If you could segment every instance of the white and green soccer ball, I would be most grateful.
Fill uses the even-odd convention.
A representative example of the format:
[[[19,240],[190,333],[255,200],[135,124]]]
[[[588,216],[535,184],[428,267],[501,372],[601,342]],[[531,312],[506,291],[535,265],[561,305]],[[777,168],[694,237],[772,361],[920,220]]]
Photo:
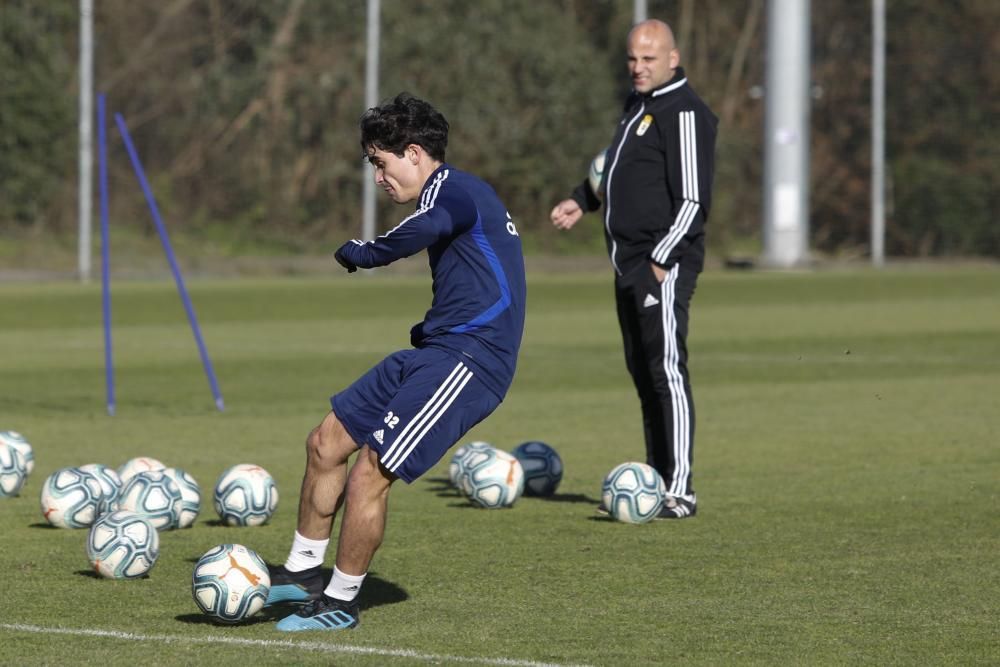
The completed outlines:
[[[187,528],[192,526],[201,510],[201,495],[200,488],[195,478],[183,469],[175,467],[167,467],[162,472],[171,478],[179,488],[181,495],[181,500],[178,512],[177,528]]]
[[[274,479],[264,468],[251,464],[238,464],[229,468],[220,475],[214,488],[213,499],[214,508],[222,521],[229,526],[257,526],[266,523],[276,510],[279,497]]]
[[[522,465],[525,477],[524,495],[541,497],[550,496],[554,494],[563,476],[563,466],[561,458],[554,448],[546,443],[539,441],[529,441],[523,443],[514,449],[512,453]]]
[[[90,526],[98,516],[100,503],[104,493],[100,481],[92,474],[75,467],[64,467],[52,473],[43,484],[40,496],[40,505],[43,516],[50,525],[61,528],[81,528]]]
[[[612,517],[621,522],[637,524],[649,522],[658,514],[666,494],[665,482],[657,471],[647,464],[638,462],[625,462],[613,468],[604,479],[602,487],[602,501]]]
[[[86,547],[88,557],[92,567],[102,577],[112,579],[132,579],[146,575],[156,562],[159,554],[159,537],[156,528],[144,517],[133,512],[120,510],[104,514],[91,526]]]
[[[257,553],[240,544],[223,544],[212,548],[199,559],[192,573],[192,593],[197,606],[215,621],[228,624],[237,623],[253,615],[264,606],[269,593],[270,581],[267,566]]]
[[[490,443],[483,441],[473,441],[468,443],[461,445],[456,449],[449,463],[449,479],[452,486],[460,490],[460,478],[465,469],[465,459],[472,451],[486,451],[493,448]]]
[[[484,508],[493,509],[509,507],[520,497],[524,488],[524,474],[522,466],[514,456],[501,450],[493,448],[485,451],[473,451],[464,460],[465,470],[460,476],[460,482],[463,493],[474,504]]]
[[[18,496],[28,476],[27,463],[21,450],[7,443],[0,443],[0,498]]]
[[[177,527],[182,500],[181,491],[173,479],[162,470],[155,470],[136,474],[124,484],[117,503],[117,508],[139,514],[148,520],[158,530],[169,530]]]
[[[141,472],[148,472],[162,470],[166,467],[162,462],[155,458],[143,456],[132,458],[118,468],[117,472],[124,486],[132,477]]]
[[[25,466],[28,476],[32,473],[34,466],[33,448],[24,435],[16,431],[10,430],[5,431],[0,431],[0,446],[7,444],[13,446],[21,452],[25,460]]]
[[[116,509],[119,496],[123,487],[120,477],[115,469],[103,464],[91,463],[79,467],[80,470],[90,473],[97,479],[102,489],[102,495],[98,502],[98,516]]]
[[[610,147],[598,153],[592,160],[588,170],[588,180],[591,188],[597,198],[603,200],[604,196],[604,192],[601,186],[604,172],[606,167],[607,155],[610,149]]]

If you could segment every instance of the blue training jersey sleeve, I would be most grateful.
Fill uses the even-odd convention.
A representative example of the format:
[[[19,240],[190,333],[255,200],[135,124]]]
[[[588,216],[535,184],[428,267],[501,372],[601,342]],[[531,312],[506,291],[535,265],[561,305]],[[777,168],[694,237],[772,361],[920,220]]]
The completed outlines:
[[[461,190],[444,187],[444,179],[438,179],[422,193],[420,204],[415,212],[404,219],[395,227],[373,241],[367,242],[356,239],[344,246],[343,253],[348,260],[360,268],[371,268],[385,266],[400,259],[411,256],[445,239],[470,229],[476,223],[476,209],[474,203]]]

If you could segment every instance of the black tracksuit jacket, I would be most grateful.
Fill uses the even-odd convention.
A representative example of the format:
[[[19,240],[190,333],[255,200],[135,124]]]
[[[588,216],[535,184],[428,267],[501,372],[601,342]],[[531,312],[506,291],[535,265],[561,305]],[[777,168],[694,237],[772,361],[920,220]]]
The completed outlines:
[[[679,263],[683,267],[700,273],[704,263],[704,232],[711,201],[717,118],[688,84],[683,69],[678,67],[673,78],[662,86],[646,94],[631,93],[626,102],[623,116],[608,150],[600,188],[603,192],[605,233],[611,263],[620,276],[628,273],[641,263],[653,262],[666,270]],[[602,203],[585,179],[574,191],[572,197],[584,211],[596,211]]]

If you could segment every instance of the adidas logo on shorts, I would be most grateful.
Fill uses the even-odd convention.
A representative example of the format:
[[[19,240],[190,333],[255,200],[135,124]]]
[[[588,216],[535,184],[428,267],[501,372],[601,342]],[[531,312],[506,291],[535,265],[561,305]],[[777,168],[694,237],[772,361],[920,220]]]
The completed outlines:
[[[373,436],[379,445],[383,444],[384,432],[383,428],[373,432]]]

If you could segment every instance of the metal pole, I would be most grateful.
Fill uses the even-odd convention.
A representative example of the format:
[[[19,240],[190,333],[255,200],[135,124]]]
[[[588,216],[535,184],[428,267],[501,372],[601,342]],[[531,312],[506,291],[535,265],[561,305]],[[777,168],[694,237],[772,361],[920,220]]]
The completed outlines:
[[[378,104],[378,81],[380,41],[380,0],[368,0],[367,11],[366,68],[365,99],[366,108],[372,108]],[[362,236],[363,240],[373,240],[375,236],[375,184],[369,167],[366,162],[362,169],[363,189],[363,203]]]
[[[91,224],[92,202],[92,154],[93,112],[93,0],[80,0],[80,56],[79,74],[80,81],[79,100],[78,207],[78,274],[81,282],[89,282],[91,273]]]
[[[763,263],[774,268],[789,268],[805,264],[808,260],[809,164],[810,62],[810,0],[769,0],[768,11],[766,80],[765,88],[764,225],[763,233],[764,249]]]
[[[872,262],[875,267],[882,267],[884,263],[885,217],[885,54],[886,29],[885,0],[873,0],[872,109],[872,120],[871,231],[871,252]]]
[[[648,19],[648,7],[647,0],[634,0],[633,24],[637,24]]]

